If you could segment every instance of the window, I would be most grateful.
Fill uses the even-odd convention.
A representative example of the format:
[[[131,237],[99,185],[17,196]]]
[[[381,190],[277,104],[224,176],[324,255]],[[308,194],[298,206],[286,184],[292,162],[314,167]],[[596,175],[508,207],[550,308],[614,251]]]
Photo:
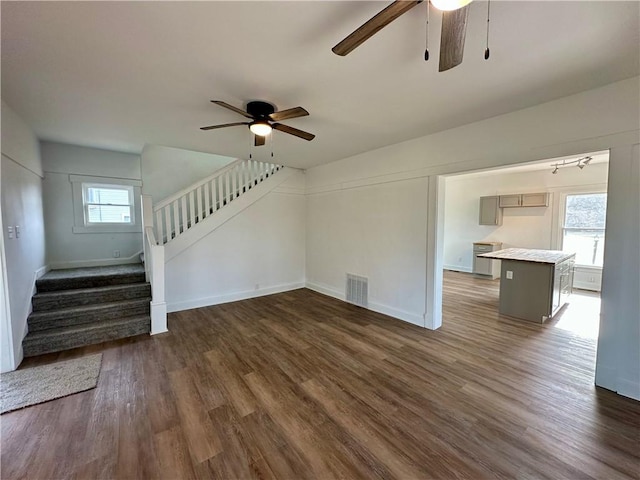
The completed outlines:
[[[84,225],[105,224],[133,224],[133,186],[124,186],[93,184],[83,183],[82,188],[83,194],[84,216]]]
[[[141,181],[132,179],[74,175],[68,175],[72,188],[74,224],[72,231],[77,234],[96,233],[141,233],[141,207],[140,203],[141,187]]]
[[[607,197],[606,193],[590,193],[586,194],[567,195],[566,199],[564,220],[563,224],[562,251],[576,252],[576,264],[585,266],[602,267],[605,238],[606,203]]]

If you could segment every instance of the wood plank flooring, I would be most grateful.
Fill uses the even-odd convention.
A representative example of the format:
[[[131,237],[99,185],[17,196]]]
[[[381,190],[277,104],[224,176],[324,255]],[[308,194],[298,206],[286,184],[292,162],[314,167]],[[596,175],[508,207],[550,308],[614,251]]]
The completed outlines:
[[[152,337],[143,336],[26,360],[24,367],[103,351],[103,369],[96,389],[1,416],[1,473],[3,479],[139,479],[331,479],[530,478],[609,479],[640,478],[640,403],[594,387],[595,342],[554,327],[518,321],[497,315],[498,283],[458,273],[445,272],[444,325],[439,331],[428,331],[303,289],[276,295],[169,315],[170,333]]]

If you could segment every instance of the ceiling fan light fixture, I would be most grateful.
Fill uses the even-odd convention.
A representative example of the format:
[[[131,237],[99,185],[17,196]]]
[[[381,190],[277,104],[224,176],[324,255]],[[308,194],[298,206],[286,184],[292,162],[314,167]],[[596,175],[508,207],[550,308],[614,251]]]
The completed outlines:
[[[271,126],[268,122],[264,121],[255,121],[250,124],[249,127],[252,133],[259,136],[266,136],[270,134],[272,130]]]
[[[473,0],[430,0],[432,5],[436,8],[443,11],[451,11],[456,10],[465,6],[469,4]]]

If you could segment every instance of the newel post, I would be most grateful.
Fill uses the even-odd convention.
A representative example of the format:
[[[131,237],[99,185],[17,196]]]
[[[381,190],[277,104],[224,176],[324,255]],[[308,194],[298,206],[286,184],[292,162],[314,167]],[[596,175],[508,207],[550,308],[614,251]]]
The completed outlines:
[[[151,318],[151,333],[152,335],[168,331],[167,324],[167,309],[165,299],[165,281],[164,274],[165,270],[164,249],[164,245],[159,245],[155,237],[153,221],[153,210],[152,197],[148,195],[142,195],[143,246],[145,269],[147,280],[151,284],[152,294],[152,300],[150,304]]]

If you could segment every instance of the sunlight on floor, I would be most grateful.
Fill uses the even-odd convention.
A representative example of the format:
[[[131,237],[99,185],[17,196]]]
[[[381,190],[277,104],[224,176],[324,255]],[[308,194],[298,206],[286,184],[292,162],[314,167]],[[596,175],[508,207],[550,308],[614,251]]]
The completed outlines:
[[[597,292],[590,292],[582,290],[574,290],[568,300],[568,304],[560,314],[553,327],[569,331],[583,338],[597,339],[599,330],[600,296]]]

